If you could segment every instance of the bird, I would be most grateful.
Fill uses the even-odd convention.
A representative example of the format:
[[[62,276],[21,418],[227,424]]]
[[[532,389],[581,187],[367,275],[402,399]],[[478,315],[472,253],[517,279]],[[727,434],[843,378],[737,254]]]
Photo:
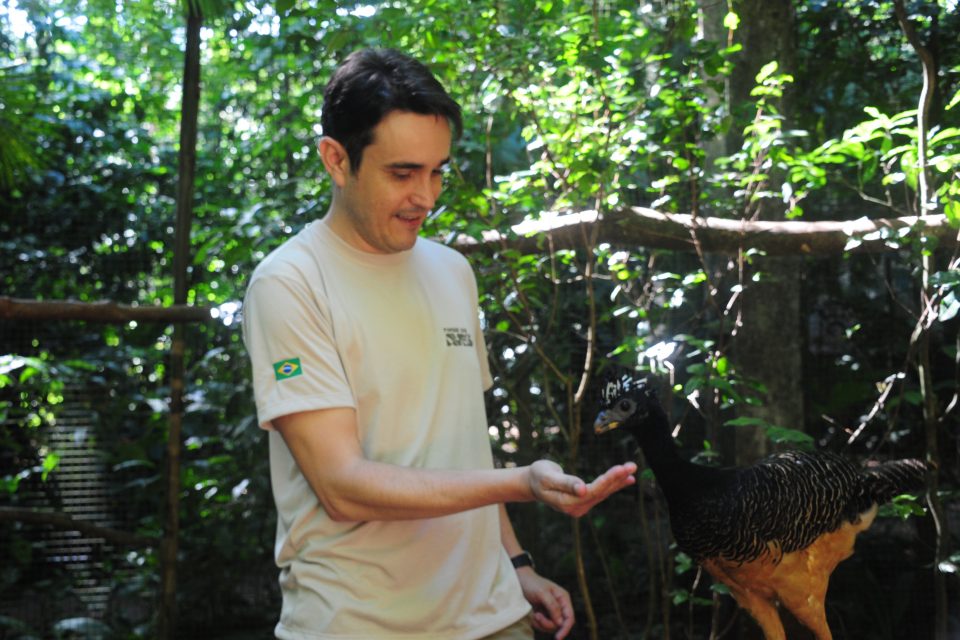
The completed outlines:
[[[677,546],[719,582],[727,586],[736,603],[756,621],[766,640],[786,640],[785,630],[777,608],[782,605],[819,640],[833,640],[826,618],[825,599],[830,575],[839,563],[852,555],[856,536],[871,526],[880,506],[901,494],[921,490],[926,484],[927,465],[919,459],[900,459],[863,467],[834,452],[783,451],[770,455],[749,466],[733,467],[708,466],[683,459],[674,440],[668,418],[657,396],[654,383],[631,372],[607,376],[600,393],[600,407],[593,427],[597,436],[618,429],[630,432],[637,441],[667,503],[671,531]]]

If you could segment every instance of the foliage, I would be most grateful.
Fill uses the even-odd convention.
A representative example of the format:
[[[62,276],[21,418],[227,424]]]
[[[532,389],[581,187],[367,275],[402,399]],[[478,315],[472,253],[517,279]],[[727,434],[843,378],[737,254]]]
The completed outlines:
[[[596,245],[586,229],[582,247],[521,253],[509,245],[528,225],[562,212],[593,210],[609,225],[629,223],[628,205],[739,219],[774,210],[812,221],[918,213],[916,106],[920,75],[885,2],[797,2],[797,68],[764,64],[749,105],[725,103],[724,84],[738,63],[737,26],[750,16],[726,16],[727,41],[714,43],[698,32],[697,3],[422,0],[355,2],[204,3],[203,71],[188,301],[216,309],[217,320],[189,327],[188,405],[184,425],[180,599],[184,626],[208,635],[233,616],[240,627],[269,629],[277,609],[271,558],[273,519],[263,434],[256,426],[239,326],[243,292],[252,269],[273,247],[327,210],[329,185],[314,151],[325,78],[347,51],[372,44],[402,48],[427,61],[465,109],[465,133],[457,143],[442,206],[432,214],[425,232],[449,242],[496,228],[509,240],[488,252],[472,252],[496,383],[489,397],[491,439],[499,464],[522,464],[547,455],[587,477],[636,453],[627,440],[602,448],[589,436],[591,376],[617,362],[659,378],[685,451],[711,463],[723,463],[720,439],[758,423],[774,442],[844,449],[852,455],[922,454],[918,382],[910,370],[910,337],[918,320],[918,256],[935,250],[922,241],[922,225],[884,239],[895,250],[882,258],[855,254],[806,264],[807,343],[805,393],[811,400],[806,424],[774,425],[744,416],[745,407],[767,401],[764,382],[744,378],[728,344],[740,325],[739,298],[752,284],[743,267],[763,257],[748,249],[734,259],[627,246]],[[0,295],[168,305],[172,302],[173,225],[184,30],[181,3],[21,0],[7,9],[28,20],[19,34],[9,19],[0,30]],[[16,454],[3,460],[4,501],[16,502],[18,482],[56,477],[55,452],[44,452],[40,425],[56,420],[66,384],[81,384],[102,422],[96,437],[137,532],[158,535],[171,328],[146,323],[118,326],[0,321],[0,412],[12,426],[0,435]],[[698,638],[716,601],[694,569],[666,545],[664,514],[647,473],[636,491],[616,496],[577,526],[533,504],[511,507],[521,539],[551,576],[577,593],[579,628],[589,634],[592,606],[601,636],[658,637],[679,624]],[[957,127],[960,16],[942,3],[914,3],[911,16],[936,45],[941,62],[927,170],[934,184],[928,211],[960,219],[960,132]],[[957,263],[937,252],[934,343],[945,439],[955,437],[956,419],[948,402],[957,387]],[[156,554],[143,550],[124,559],[140,576],[116,597],[148,603],[156,586]],[[905,611],[851,637],[884,637],[912,621]],[[109,624],[129,637],[149,636],[149,619],[120,616]],[[30,564],[30,542],[7,549],[23,568]],[[955,451],[942,464],[944,482],[956,483]],[[875,386],[886,379],[897,388],[880,403]],[[850,428],[864,422],[863,437],[848,447]],[[589,589],[577,589],[578,562],[583,564]],[[715,149],[724,139],[737,141],[728,154]],[[21,584],[4,575],[4,590]]]

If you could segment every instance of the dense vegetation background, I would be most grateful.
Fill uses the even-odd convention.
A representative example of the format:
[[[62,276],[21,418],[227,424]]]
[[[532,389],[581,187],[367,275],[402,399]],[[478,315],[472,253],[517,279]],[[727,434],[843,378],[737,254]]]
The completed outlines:
[[[912,455],[934,460],[933,509],[906,500],[860,538],[858,554],[838,568],[827,599],[835,638],[959,637],[957,570],[958,386],[960,379],[956,229],[960,220],[960,13],[955,0],[908,2],[837,0],[496,1],[400,0],[383,2],[7,0],[0,13],[0,297],[170,306],[176,301],[215,309],[212,319],[185,325],[186,403],[183,419],[176,638],[268,638],[279,607],[271,556],[274,528],[264,437],[255,424],[246,360],[240,337],[242,295],[251,270],[272,248],[327,210],[329,185],[315,152],[323,83],[336,63],[358,46],[392,46],[427,61],[464,108],[466,120],[442,201],[425,232],[446,242],[481,241],[466,251],[477,271],[496,384],[489,397],[491,443],[501,464],[522,464],[547,455],[586,477],[637,453],[631,441],[597,441],[590,435],[596,374],[614,362],[653,374],[670,404],[683,450],[707,463],[745,462],[782,445],[826,448],[863,460]],[[95,419],[68,438],[100,461],[115,511],[110,524],[151,540],[161,536],[173,327],[161,322],[37,321],[6,313],[0,320],[0,533],[0,638],[57,637],[155,638],[160,559],[156,545],[99,541],[90,551],[108,596],[95,612],[78,596],[70,559],[47,554],[49,526],[25,523],[12,509],[71,513],[62,452],[49,436],[79,406]],[[647,473],[637,490],[620,494],[577,523],[531,504],[511,508],[521,540],[536,556],[540,570],[575,593],[578,638],[752,638],[757,630],[671,544],[655,482]],[[815,240],[773,256],[744,241],[706,252],[707,230],[689,232],[684,246],[623,241],[644,224],[631,206],[712,219],[815,222],[929,216],[954,226],[939,242],[926,235],[924,222],[847,238],[844,250],[824,250]],[[180,127],[198,117],[186,299],[174,296],[174,232],[178,185],[184,185]],[[201,89],[198,113],[181,113],[188,12],[200,19]],[[514,226],[587,210],[603,221],[582,226],[563,246],[543,232],[523,243]]]

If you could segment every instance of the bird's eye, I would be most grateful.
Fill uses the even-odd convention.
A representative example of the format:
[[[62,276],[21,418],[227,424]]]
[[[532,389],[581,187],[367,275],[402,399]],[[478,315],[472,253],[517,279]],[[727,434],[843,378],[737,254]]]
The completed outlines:
[[[628,400],[622,400],[619,404],[619,406],[620,410],[625,411],[629,411],[631,408],[631,402]]]

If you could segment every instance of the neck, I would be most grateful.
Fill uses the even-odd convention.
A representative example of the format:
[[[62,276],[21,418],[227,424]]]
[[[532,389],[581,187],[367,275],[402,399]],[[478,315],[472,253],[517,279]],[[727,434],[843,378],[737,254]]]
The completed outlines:
[[[334,196],[334,201],[330,206],[325,216],[320,219],[320,223],[324,224],[330,228],[335,234],[345,241],[352,244],[351,241],[356,234],[349,222],[348,216],[336,207],[336,196]]]
[[[668,498],[682,490],[688,483],[690,472],[699,466],[681,458],[673,438],[668,419],[662,408],[652,407],[651,412],[634,432],[637,437],[646,460],[661,487]]]

